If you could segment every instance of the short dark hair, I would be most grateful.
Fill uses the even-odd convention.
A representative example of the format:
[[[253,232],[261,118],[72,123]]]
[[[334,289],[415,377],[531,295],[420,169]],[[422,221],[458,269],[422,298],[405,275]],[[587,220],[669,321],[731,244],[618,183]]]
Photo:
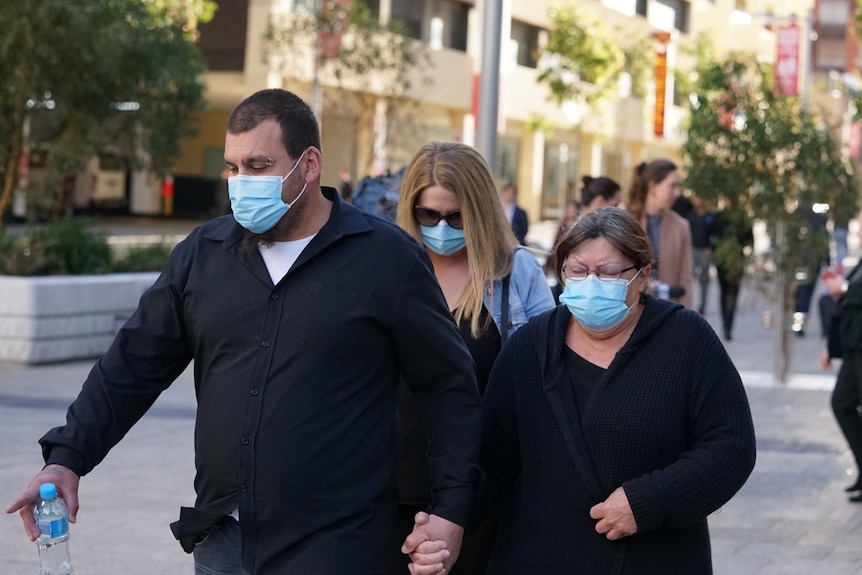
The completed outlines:
[[[321,149],[320,144],[319,126],[312,110],[305,102],[294,93],[281,89],[266,89],[257,92],[246,98],[235,108],[227,122],[227,131],[232,134],[238,134],[252,130],[266,120],[275,119],[282,129],[282,142],[290,157],[296,158],[311,146]]]
[[[605,201],[610,201],[621,189],[620,185],[615,181],[610,178],[602,176],[594,178],[588,175],[583,177],[582,180],[584,185],[581,191],[582,195],[582,205],[586,206],[590,205],[595,198],[599,196],[603,197]]]
[[[652,264],[654,260],[651,244],[643,228],[626,209],[614,207],[602,207],[585,215],[578,220],[558,243],[555,252],[556,271],[560,274],[563,263],[572,251],[586,241],[600,237],[604,238],[625,257],[630,260],[638,268]]]

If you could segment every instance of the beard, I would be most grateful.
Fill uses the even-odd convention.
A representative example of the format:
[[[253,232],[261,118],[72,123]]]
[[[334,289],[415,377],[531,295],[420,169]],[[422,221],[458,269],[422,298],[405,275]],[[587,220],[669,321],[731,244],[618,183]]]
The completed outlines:
[[[276,224],[276,225],[264,232],[260,233],[255,233],[243,228],[244,233],[243,244],[248,247],[256,248],[260,247],[267,248],[272,247],[276,242],[280,241],[298,228],[303,220],[305,213],[305,193],[303,193],[303,197],[299,198]]]

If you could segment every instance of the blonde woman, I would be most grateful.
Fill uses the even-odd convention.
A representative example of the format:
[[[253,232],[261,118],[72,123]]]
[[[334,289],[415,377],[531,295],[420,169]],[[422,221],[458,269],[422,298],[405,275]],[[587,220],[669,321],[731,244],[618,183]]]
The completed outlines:
[[[474,360],[480,392],[484,391],[494,361],[508,336],[527,323],[529,318],[554,307],[554,300],[541,267],[529,252],[519,247],[507,220],[489,167],[479,152],[465,144],[435,142],[422,147],[409,164],[403,178],[396,222],[425,247],[450,309]],[[405,573],[409,558],[399,552],[401,543],[413,525],[415,512],[427,508],[428,470],[424,460],[425,436],[417,406],[405,385],[399,400],[400,441],[399,486],[399,537],[387,565],[386,573]],[[465,541],[464,551],[453,573],[484,573],[486,559],[493,541],[493,518]],[[459,551],[449,550],[455,557]]]

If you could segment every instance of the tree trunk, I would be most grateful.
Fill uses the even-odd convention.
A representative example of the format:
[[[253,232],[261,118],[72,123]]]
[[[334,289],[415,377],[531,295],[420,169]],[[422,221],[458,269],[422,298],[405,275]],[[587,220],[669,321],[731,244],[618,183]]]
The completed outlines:
[[[21,158],[22,148],[22,133],[20,125],[12,137],[12,143],[8,162],[6,167],[4,183],[2,191],[0,195],[0,233],[4,230],[5,214],[17,181],[19,163]]]

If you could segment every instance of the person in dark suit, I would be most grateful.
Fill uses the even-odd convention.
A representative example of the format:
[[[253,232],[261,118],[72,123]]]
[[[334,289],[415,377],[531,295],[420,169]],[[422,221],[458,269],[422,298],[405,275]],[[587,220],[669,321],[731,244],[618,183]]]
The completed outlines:
[[[507,184],[501,190],[501,199],[506,217],[519,244],[526,245],[526,237],[529,225],[527,214],[522,208],[517,205],[517,187],[513,184]]]
[[[832,408],[837,422],[854,456],[857,466],[857,478],[855,483],[846,488],[846,492],[851,492],[850,501],[856,503],[862,502],[862,478],[858,470],[862,470],[862,420],[859,415],[862,408],[862,263],[859,263],[845,277],[837,271],[829,269],[821,275],[821,281],[828,295],[836,300],[833,322],[834,327],[829,330],[828,344],[821,354],[819,364],[825,370],[831,369],[831,359],[836,358],[842,359],[841,365],[831,399]],[[862,213],[858,219],[862,224]],[[862,239],[862,228],[860,228],[860,239]]]
[[[503,501],[500,524],[487,572],[497,575],[532,573],[613,573],[624,575],[651,573],[713,573],[707,517],[731,499],[749,477],[755,463],[755,435],[749,406],[739,373],[709,323],[697,312],[650,294],[649,283],[653,254],[644,228],[625,209],[606,207],[583,216],[555,250],[565,288],[559,306],[532,319],[526,327],[514,333],[497,357],[483,401],[483,444],[480,459],[484,481],[471,522],[496,501]],[[420,543],[413,555],[413,574],[440,573],[437,542]]]

